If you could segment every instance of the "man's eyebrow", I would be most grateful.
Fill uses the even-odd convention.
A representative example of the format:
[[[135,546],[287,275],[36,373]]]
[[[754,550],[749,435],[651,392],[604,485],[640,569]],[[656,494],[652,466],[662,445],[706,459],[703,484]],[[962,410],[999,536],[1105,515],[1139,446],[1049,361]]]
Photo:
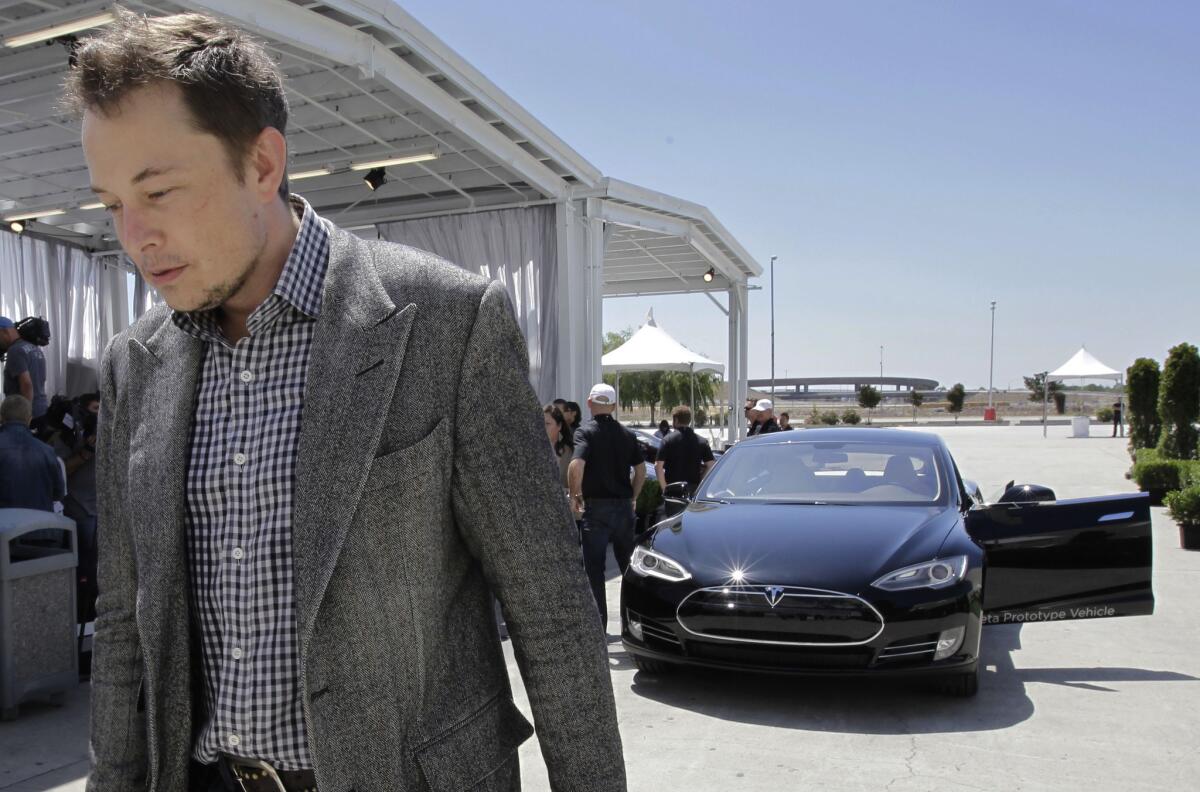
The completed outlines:
[[[169,173],[176,169],[173,165],[166,167],[148,167],[137,174],[131,181],[132,184],[136,185],[151,178]],[[95,185],[91,185],[90,188],[94,193],[109,192],[105,188]]]

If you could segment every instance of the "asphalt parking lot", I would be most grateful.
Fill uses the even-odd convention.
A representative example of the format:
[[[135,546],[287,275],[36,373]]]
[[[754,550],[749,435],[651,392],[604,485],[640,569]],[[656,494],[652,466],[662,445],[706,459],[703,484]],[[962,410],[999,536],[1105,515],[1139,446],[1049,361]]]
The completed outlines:
[[[1200,553],[1181,551],[1174,525],[1160,507],[1154,510],[1156,615],[1149,617],[986,627],[983,646],[985,668],[975,700],[955,700],[914,684],[877,681],[818,681],[694,672],[652,678],[636,672],[613,635],[609,650],[631,789],[635,792],[695,792],[827,790],[1183,790],[1200,788],[1200,636],[1193,607],[1200,578]],[[990,496],[1011,479],[1051,486],[1064,498],[1130,491],[1124,441],[1101,437],[1070,440],[1067,427],[1057,426],[1044,441],[1039,427],[939,427],[963,469]],[[4,792],[82,792],[86,770],[87,686],[82,686],[60,708],[30,704],[15,723],[0,723],[0,789]],[[535,738],[520,750],[526,791],[550,790]],[[615,633],[619,583],[614,572],[608,596],[613,609],[609,633]],[[510,649],[506,647],[519,706],[529,714]]]
[[[656,678],[637,672],[616,639],[619,578],[610,580],[610,657],[631,792],[828,789],[833,790],[1175,790],[1200,788],[1200,635],[1193,606],[1200,577],[1200,553],[1179,550],[1177,529],[1161,508],[1154,508],[1156,612],[1154,616],[1042,624],[987,626],[983,641],[984,670],[976,699],[955,700],[912,682],[804,680],[689,671]],[[940,427],[965,476],[975,479],[989,498],[1011,479],[1053,487],[1061,499],[1133,491],[1123,475],[1129,464],[1124,439],[1067,437],[1069,427],[1056,426],[1043,441],[1041,427]],[[521,748],[526,790],[550,789],[534,739]],[[509,666],[521,697],[515,663]]]

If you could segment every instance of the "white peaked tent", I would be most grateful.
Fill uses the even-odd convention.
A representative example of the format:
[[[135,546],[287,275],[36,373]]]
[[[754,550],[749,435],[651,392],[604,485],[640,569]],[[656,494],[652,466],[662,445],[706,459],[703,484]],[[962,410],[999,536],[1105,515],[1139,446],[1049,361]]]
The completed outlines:
[[[602,357],[602,372],[607,373],[617,373],[618,393],[620,372],[653,371],[687,371],[692,377],[692,405],[694,410],[694,376],[697,371],[715,371],[723,376],[725,368],[724,364],[709,359],[687,348],[657,325],[651,308],[645,324],[625,343]]]
[[[1120,380],[1122,376],[1121,372],[1111,369],[1088,352],[1086,348],[1082,347],[1071,359],[1054,371],[1049,372],[1048,379],[1052,380],[1075,379],[1109,379]]]
[[[1087,379],[1111,379],[1119,382],[1123,377],[1122,373],[1107,366],[1088,352],[1086,348],[1081,346],[1080,350],[1058,369],[1045,373],[1045,383],[1070,379],[1082,380]],[[1045,436],[1049,388],[1047,386],[1044,390],[1043,411],[1043,431]]]

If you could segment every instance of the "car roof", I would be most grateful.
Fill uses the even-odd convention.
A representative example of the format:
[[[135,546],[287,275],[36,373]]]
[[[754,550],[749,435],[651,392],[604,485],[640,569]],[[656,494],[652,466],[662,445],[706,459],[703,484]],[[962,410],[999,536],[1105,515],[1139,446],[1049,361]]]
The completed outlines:
[[[740,441],[737,445],[769,445],[799,442],[867,442],[914,446],[940,447],[944,444],[938,434],[902,429],[883,428],[871,426],[842,428],[801,428],[788,432],[778,432],[750,437]]]

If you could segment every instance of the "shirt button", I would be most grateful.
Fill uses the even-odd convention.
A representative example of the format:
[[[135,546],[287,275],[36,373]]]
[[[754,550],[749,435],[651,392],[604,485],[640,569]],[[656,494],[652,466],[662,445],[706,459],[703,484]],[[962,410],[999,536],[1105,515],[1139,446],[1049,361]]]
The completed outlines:
[[[238,660],[242,659],[243,655],[243,650],[239,647],[234,647],[232,650],[231,655],[234,660]]]
[[[229,734],[227,738],[227,742],[231,747],[235,747],[239,746],[241,741],[239,735],[235,734]]]
[[[240,373],[240,378],[243,383],[248,383],[252,382],[254,378],[254,374],[249,370],[245,370]]]
[[[234,560],[242,560],[245,554],[242,548],[238,547],[233,549],[231,554]]]
[[[245,454],[239,452],[234,455],[233,460],[237,465],[242,466],[246,464],[247,458]]]

